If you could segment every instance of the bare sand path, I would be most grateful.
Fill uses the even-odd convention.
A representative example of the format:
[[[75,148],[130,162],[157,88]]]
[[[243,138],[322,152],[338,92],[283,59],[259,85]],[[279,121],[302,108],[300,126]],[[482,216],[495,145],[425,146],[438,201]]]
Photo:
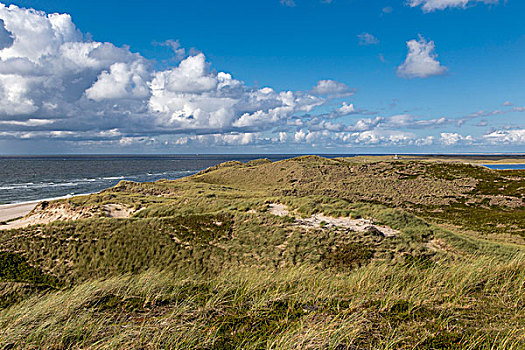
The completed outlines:
[[[281,216],[281,217],[291,215],[295,216],[296,224],[307,228],[311,227],[318,228],[327,228],[331,226],[347,228],[357,232],[362,232],[375,230],[385,237],[394,237],[399,234],[399,231],[386,226],[379,226],[374,224],[371,220],[363,218],[355,219],[344,217],[337,218],[326,216],[322,214],[315,214],[307,218],[302,218],[290,213],[286,205],[278,203],[273,203],[269,205],[269,213],[274,215]]]
[[[16,204],[0,205],[0,222],[6,221],[25,216],[34,209],[39,202],[35,200],[35,202],[20,203]]]

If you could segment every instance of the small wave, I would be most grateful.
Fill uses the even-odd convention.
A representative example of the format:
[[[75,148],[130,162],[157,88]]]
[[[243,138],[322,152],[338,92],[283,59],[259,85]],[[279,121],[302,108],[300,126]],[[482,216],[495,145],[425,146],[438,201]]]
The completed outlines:
[[[34,201],[49,200],[61,198],[67,198],[74,195],[80,195],[77,193],[93,193],[111,187],[119,180],[125,179],[138,182],[145,182],[154,181],[160,179],[175,179],[195,173],[199,170],[173,170],[161,172],[145,172],[133,175],[115,176],[104,176],[82,177],[70,179],[65,178],[59,179],[41,178],[40,181],[13,183],[0,183],[0,191],[4,191],[0,197],[0,202],[9,203],[18,203],[28,201]],[[46,197],[48,196],[53,198],[39,199],[39,196]]]
[[[103,177],[100,179],[107,180],[114,180],[123,179],[126,177],[122,176],[116,176],[112,177]]]
[[[13,189],[23,188],[27,188],[35,184],[31,182],[27,182],[29,183],[21,183],[7,184],[3,186],[0,186],[0,190]]]

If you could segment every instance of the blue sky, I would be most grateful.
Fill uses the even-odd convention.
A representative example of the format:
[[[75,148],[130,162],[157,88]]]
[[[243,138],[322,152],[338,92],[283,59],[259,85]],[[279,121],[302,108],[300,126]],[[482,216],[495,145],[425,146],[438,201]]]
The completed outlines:
[[[7,1],[0,11],[5,33],[0,56],[0,121],[0,154],[43,153],[387,153],[523,152],[525,144],[525,25],[522,18],[525,2],[516,0],[373,0],[159,1]]]

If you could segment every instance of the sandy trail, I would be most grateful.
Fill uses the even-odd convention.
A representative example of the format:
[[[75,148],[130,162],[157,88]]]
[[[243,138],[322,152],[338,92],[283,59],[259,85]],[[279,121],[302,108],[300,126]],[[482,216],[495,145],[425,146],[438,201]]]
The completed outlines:
[[[8,221],[13,219],[23,217],[33,210],[39,202],[28,202],[26,203],[11,204],[5,205],[0,205],[0,222]]]
[[[385,237],[393,237],[400,233],[398,231],[386,226],[375,225],[371,220],[362,218],[356,219],[345,217],[336,218],[323,215],[324,214],[315,214],[307,218],[303,218],[295,217],[296,224],[306,228],[326,228],[333,227],[346,228],[356,232],[376,231],[377,232]],[[269,204],[269,213],[279,216],[295,215],[290,213],[286,205],[275,203]]]
[[[362,232],[371,231],[371,228],[380,232],[385,237],[394,237],[400,232],[398,231],[386,226],[375,225],[371,220],[362,218],[358,219],[353,219],[345,217],[338,218],[330,217],[320,214],[316,214],[306,219],[297,219],[298,224],[305,227],[321,227],[321,223],[323,223],[323,227],[328,228],[332,226],[336,227],[347,228],[356,232]]]

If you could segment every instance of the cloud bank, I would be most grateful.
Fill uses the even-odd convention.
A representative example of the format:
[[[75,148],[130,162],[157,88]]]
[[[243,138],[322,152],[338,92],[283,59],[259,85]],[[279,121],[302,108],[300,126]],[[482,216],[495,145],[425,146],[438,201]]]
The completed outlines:
[[[156,71],[150,61],[126,47],[117,47],[112,44],[89,40],[75,26],[69,14],[48,14],[38,11],[0,4],[0,122],[10,130],[3,130],[3,134],[31,136],[36,135],[69,135],[79,134],[113,137],[120,135],[230,132],[267,130],[298,113],[306,113],[335,96],[349,95],[350,90],[345,84],[329,80],[321,81],[310,93],[297,91],[275,91],[270,88],[254,89],[235,79],[228,73],[213,71],[203,54],[184,57],[179,65],[166,70]]]
[[[319,152],[350,147],[426,147],[434,145],[489,144],[525,144],[522,129],[495,129],[479,137],[464,136],[454,130],[443,132],[442,128],[457,127],[461,121],[441,116],[427,118],[406,113],[386,116],[358,108],[350,100],[357,91],[346,84],[332,79],[321,79],[312,88],[304,91],[277,91],[269,87],[258,88],[250,87],[227,72],[215,71],[202,53],[188,55],[175,40],[160,44],[173,47],[177,64],[165,69],[156,69],[154,63],[126,47],[119,47],[107,42],[94,41],[77,29],[70,15],[43,12],[0,4],[0,145],[33,141],[35,145],[54,143],[61,152],[72,146],[77,150],[98,150],[100,146],[115,151],[125,150],[133,152],[141,148],[156,151],[185,149],[218,151],[217,147],[271,147],[277,151],[313,149]],[[398,69],[398,74],[405,78],[422,78],[446,73],[446,69],[437,59],[433,42],[421,38],[407,42],[409,50],[406,60]],[[499,114],[479,112],[462,119],[475,119]],[[525,111],[522,107],[513,107],[512,112]],[[437,137],[427,132],[438,128]]]

